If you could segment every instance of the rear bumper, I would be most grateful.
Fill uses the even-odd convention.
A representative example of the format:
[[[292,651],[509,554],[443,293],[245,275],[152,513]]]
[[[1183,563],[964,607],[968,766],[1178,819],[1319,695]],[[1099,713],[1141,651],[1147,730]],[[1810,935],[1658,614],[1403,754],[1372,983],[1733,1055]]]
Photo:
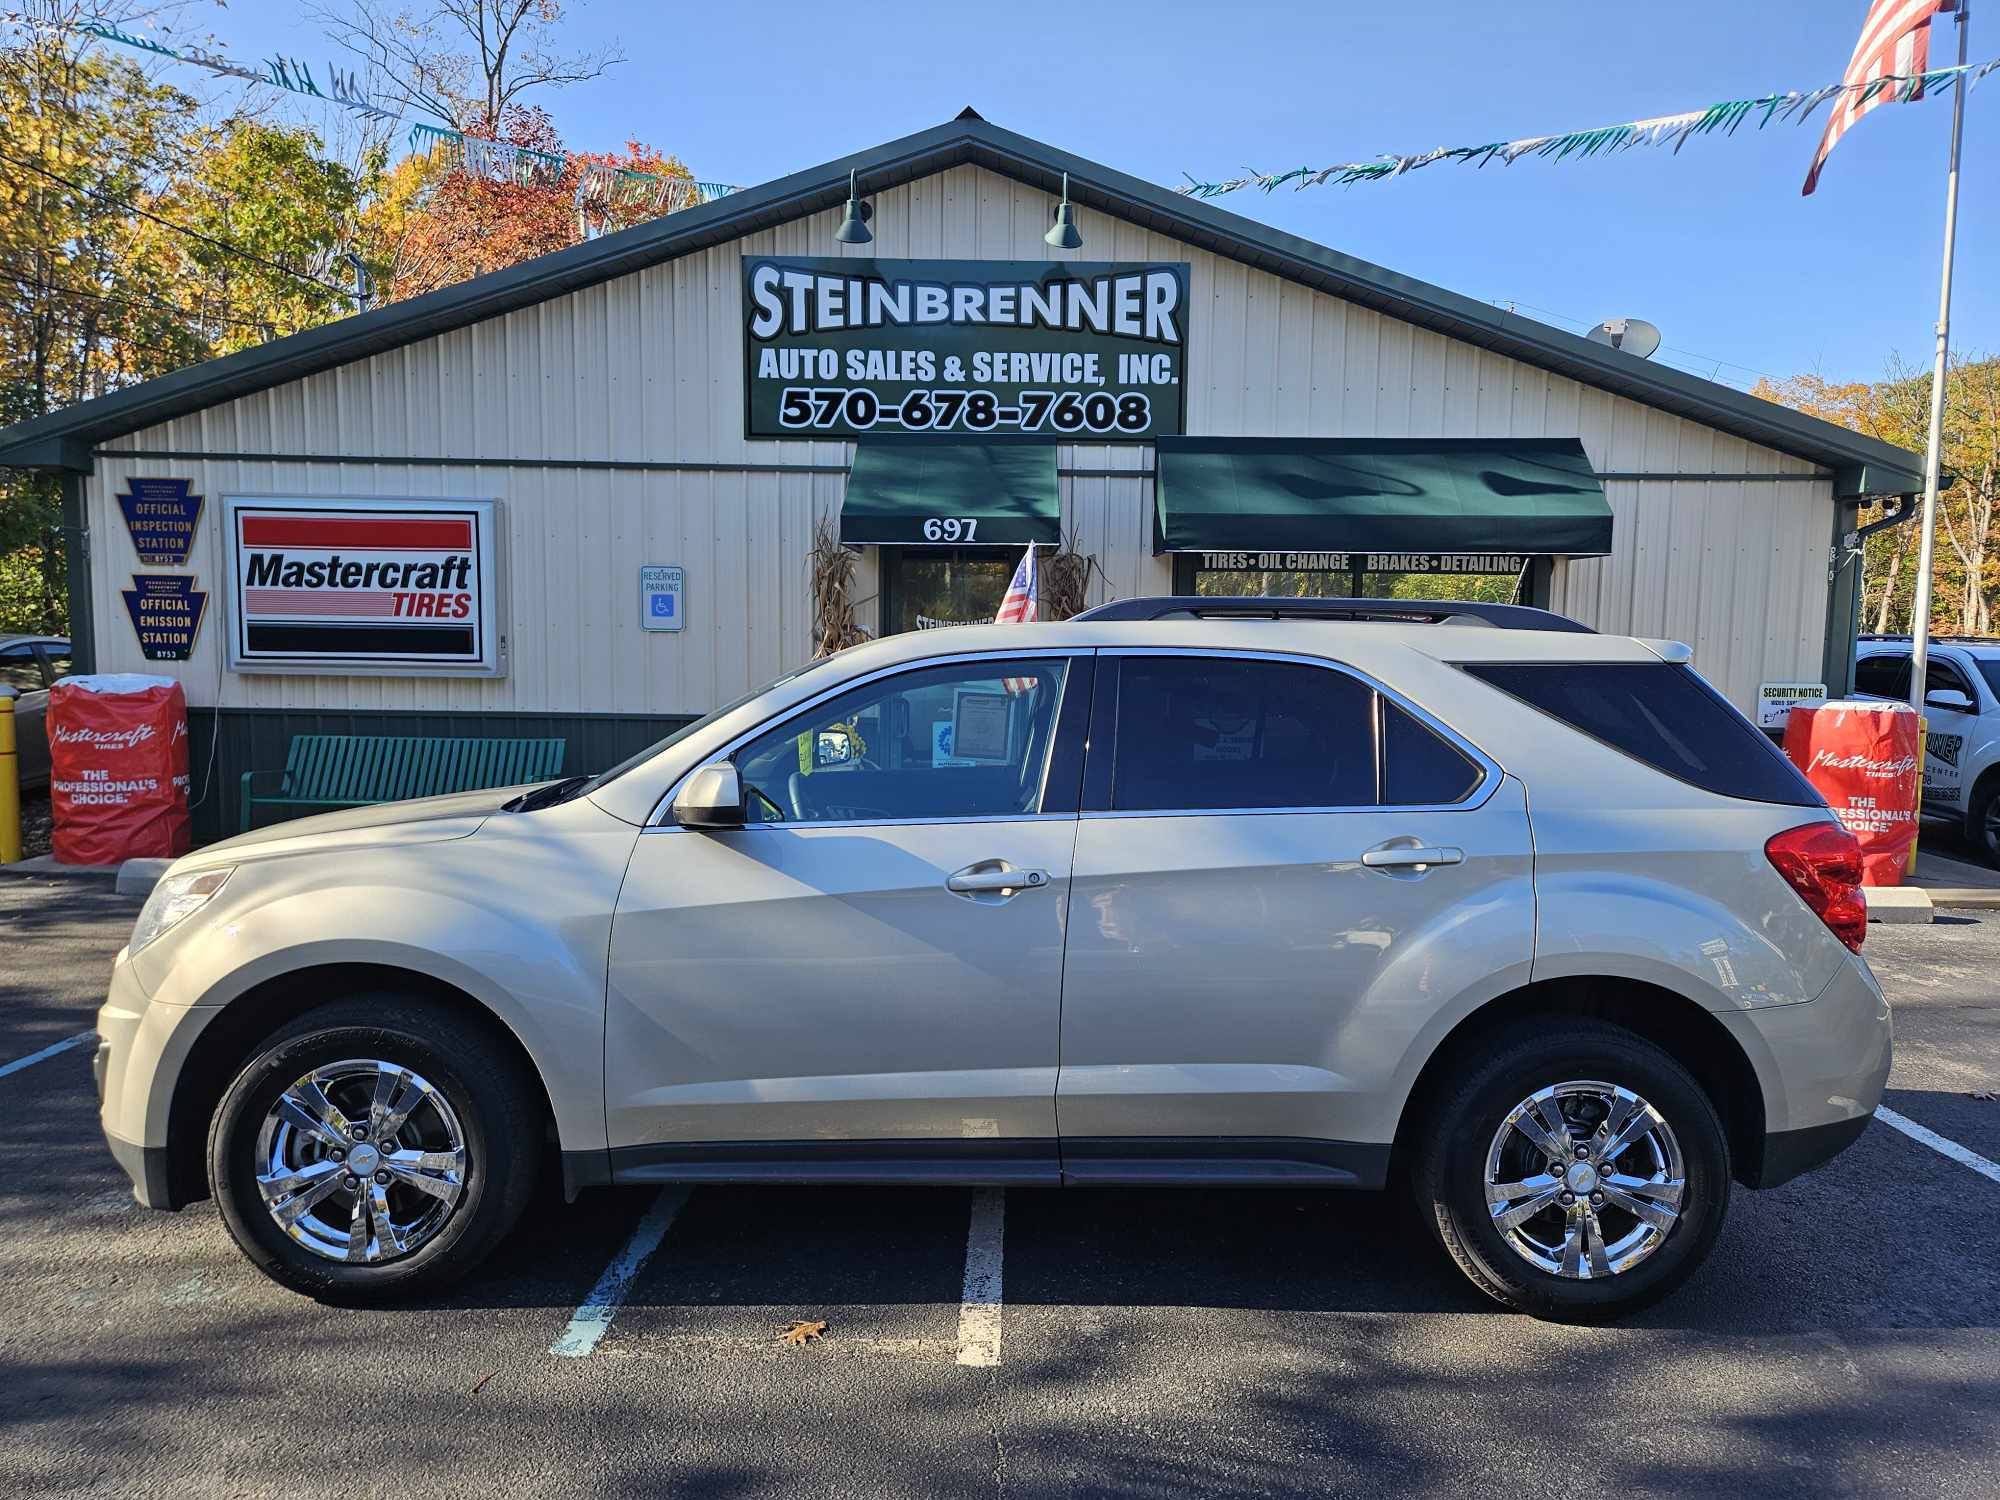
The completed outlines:
[[[1889,1004],[1864,961],[1847,959],[1820,995],[1810,1002],[1717,1014],[1741,1042],[1760,1080],[1764,1105],[1764,1131],[1760,1147],[1738,1164],[1741,1181],[1754,1188],[1774,1187],[1832,1158],[1861,1135],[1881,1098],[1892,1060],[1892,1025]]]

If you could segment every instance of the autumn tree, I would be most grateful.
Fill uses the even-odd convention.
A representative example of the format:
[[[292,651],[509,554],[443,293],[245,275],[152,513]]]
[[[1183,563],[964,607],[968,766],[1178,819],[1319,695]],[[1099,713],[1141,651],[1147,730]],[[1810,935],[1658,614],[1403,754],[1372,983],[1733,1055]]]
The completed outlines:
[[[1947,482],[1940,492],[1931,629],[1943,632],[1990,633],[1996,596],[2000,598],[2000,537],[1994,536],[1996,463],[2000,463],[2000,357],[1954,359],[1947,374],[1943,466]],[[1759,383],[1753,394],[1922,454],[1927,444],[1931,376],[1892,360],[1884,379],[1874,382],[1831,382],[1812,374]],[[1908,628],[1914,593],[1918,524],[1914,522],[1880,531],[1867,540],[1863,561],[1863,625],[1877,633]],[[1862,520],[1880,517],[1881,507],[1867,507]]]

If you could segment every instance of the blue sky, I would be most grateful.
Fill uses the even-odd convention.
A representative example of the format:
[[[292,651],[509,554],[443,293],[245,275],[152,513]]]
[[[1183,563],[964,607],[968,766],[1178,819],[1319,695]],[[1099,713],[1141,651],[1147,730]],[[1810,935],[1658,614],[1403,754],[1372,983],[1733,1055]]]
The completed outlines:
[[[751,185],[948,119],[969,103],[994,122],[1158,183],[1214,178],[1611,123],[1838,79],[1857,35],[1866,0],[1695,0],[1652,5],[1431,0],[1427,5],[1103,3],[654,4],[643,0],[571,0],[569,28],[579,46],[617,40],[629,59],[600,80],[542,97],[574,149],[611,149],[632,136],[680,154],[701,177]],[[1231,195],[1221,206],[1393,269],[1575,329],[1612,314],[1646,317],[1664,329],[1668,361],[1743,386],[1764,372],[1878,378],[1892,354],[1927,365],[1935,316],[1950,105],[1941,100],[1877,110],[1843,140],[1812,199],[1797,193],[1823,121],[1689,143],[1679,156],[1645,148],[1607,159],[1483,169],[1441,164],[1390,183]],[[2000,73],[1968,98],[1953,347],[1971,352],[2000,350]],[[323,54],[294,0],[242,1],[187,17],[244,57],[282,50],[311,62]],[[1973,17],[1973,59],[2000,55],[2000,6]],[[1932,65],[1956,56],[1951,25],[1938,25]]]

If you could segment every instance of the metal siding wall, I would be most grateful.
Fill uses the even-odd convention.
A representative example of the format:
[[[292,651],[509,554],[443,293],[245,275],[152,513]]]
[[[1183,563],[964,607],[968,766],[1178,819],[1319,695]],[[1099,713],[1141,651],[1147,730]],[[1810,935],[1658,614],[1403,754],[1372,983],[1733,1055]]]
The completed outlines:
[[[86,489],[103,668],[143,667],[117,592],[134,560],[112,497],[129,474],[189,473],[209,504],[193,564],[213,596],[196,658],[185,671],[191,701],[265,709],[700,713],[802,658],[810,647],[804,557],[815,518],[837,513],[844,480],[836,475],[104,460]],[[747,253],[1037,259],[1184,259],[1192,264],[1188,431],[1222,435],[1409,436],[1579,436],[1598,471],[1812,472],[1812,466],[1214,256],[1152,231],[1087,211],[1081,252],[1051,252],[1041,240],[1054,206],[1049,195],[968,165],[878,195],[872,246],[837,245],[832,211],[137,433],[113,448],[814,465],[846,463],[845,443],[748,442],[742,434],[739,255]],[[222,494],[495,496],[504,501],[509,674],[495,680],[232,676],[223,672],[218,567]],[[1553,604],[1601,628],[1687,638],[1704,669],[1747,708],[1761,679],[1818,676],[1830,480],[1610,484],[1615,554],[1556,567]],[[1064,521],[1105,570],[1090,599],[1171,589],[1170,560],[1151,556],[1151,481],[1065,476]],[[639,630],[634,569],[647,560],[687,566],[690,628],[677,636]],[[1147,470],[1152,451],[1128,445],[1062,445],[1063,468]],[[872,548],[858,568],[857,597],[872,601],[879,581]]]

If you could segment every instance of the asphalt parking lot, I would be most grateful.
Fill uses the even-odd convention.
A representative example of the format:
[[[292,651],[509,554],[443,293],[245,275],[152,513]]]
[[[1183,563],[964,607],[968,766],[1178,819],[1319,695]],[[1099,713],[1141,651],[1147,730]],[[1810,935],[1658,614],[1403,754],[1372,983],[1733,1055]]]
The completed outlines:
[[[1716,1255],[1681,1295],[1622,1326],[1591,1330],[1547,1326],[1491,1307],[1380,1196],[1325,1193],[719,1188],[545,1196],[501,1252],[451,1301],[370,1313],[328,1309],[281,1291],[239,1259],[208,1204],[171,1216],[139,1210],[99,1141],[87,1043],[7,1069],[86,1031],[134,907],[89,884],[3,879],[0,892],[0,1492],[9,1495],[904,1495],[1715,1492],[1992,1496],[2000,1489],[2000,1182],[1981,1171],[1999,1157],[2000,1078],[2000,913],[1952,913],[1933,928],[1871,928],[1867,951],[1897,1006],[1897,1061],[1886,1106],[1933,1141],[1879,1123],[1832,1165],[1772,1193],[1737,1193]],[[826,1321],[824,1335],[799,1349],[775,1338],[792,1321]]]

